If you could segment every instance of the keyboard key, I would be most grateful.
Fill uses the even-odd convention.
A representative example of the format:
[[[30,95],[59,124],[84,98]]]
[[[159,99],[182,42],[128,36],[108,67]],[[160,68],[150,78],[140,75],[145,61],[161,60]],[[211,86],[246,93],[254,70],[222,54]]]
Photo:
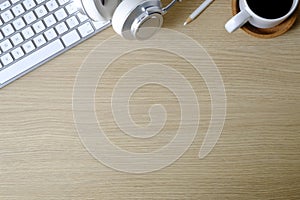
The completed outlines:
[[[59,24],[55,27],[55,29],[59,35],[68,31],[68,29],[65,23],[63,22]]]
[[[70,3],[72,4],[69,4],[65,7],[69,15],[73,14],[73,13],[77,12],[77,9],[74,4]]]
[[[82,37],[85,37],[93,33],[94,31],[94,30],[90,23],[88,22],[84,23],[86,24],[81,25],[78,29],[79,32]]]
[[[11,0],[12,4],[15,4],[23,0]]]
[[[35,6],[36,6],[36,5],[34,1],[35,0],[24,0],[23,3],[24,6],[26,10],[30,10],[31,9]]]
[[[43,35],[38,35],[40,36],[35,37],[33,40],[36,46],[39,47],[46,43],[46,41]]]
[[[46,6],[47,8],[50,12],[58,8],[58,5],[55,0],[50,0],[50,1],[46,3]]]
[[[20,61],[13,64],[9,67],[4,69],[5,70],[0,71],[0,84],[3,84],[8,81],[17,76],[20,76],[20,74],[30,69],[34,66],[44,61],[64,49],[64,47],[60,40],[56,40],[56,41],[50,43],[46,46],[34,52],[26,57],[25,57]]]
[[[35,33],[39,33],[43,31],[44,29],[45,31],[45,26],[42,21],[39,21],[34,24],[32,26],[35,32]]]
[[[25,28],[22,32],[23,37],[26,39],[28,39],[34,35],[34,32],[31,27],[26,27],[28,28]]]
[[[11,11],[9,10],[6,11],[1,14],[2,20],[3,18],[4,23],[9,21],[13,19],[14,17]]]
[[[19,4],[17,5],[13,7],[12,6],[12,10],[15,16],[18,16],[24,13],[25,11],[21,4]]]
[[[50,15],[45,18],[44,19],[44,23],[45,23],[47,27],[49,27],[53,25],[57,22],[53,15]]]
[[[80,37],[76,30],[74,30],[70,32],[65,35],[61,38],[63,41],[63,42],[67,47],[75,43],[80,40]]]
[[[28,53],[34,50],[35,48],[34,44],[30,41],[27,42],[22,46],[25,52]]]
[[[4,10],[10,6],[11,6],[10,2],[7,0],[8,1],[4,1],[4,2],[0,4],[0,10]]]
[[[8,36],[12,34],[13,32],[14,34],[14,30],[11,24],[7,24],[9,25],[4,26],[2,29],[3,34],[7,37]]]
[[[44,34],[47,40],[50,41],[57,37],[57,35],[53,28],[48,30],[44,33]]]
[[[89,19],[87,16],[80,13],[77,14],[77,15],[81,23],[82,22],[83,22]]]
[[[24,28],[26,24],[25,23],[23,19],[21,18],[16,19],[18,20],[13,21],[13,25],[16,30],[19,30],[23,28],[23,26]]]
[[[58,0],[59,4],[62,5],[63,5],[69,2],[69,0]]]
[[[36,0],[37,4],[40,4],[44,2],[45,1],[47,0]]]
[[[54,14],[58,21],[61,21],[67,17],[67,14],[63,8],[61,8],[61,9],[55,12]]]
[[[5,55],[1,57],[1,60],[4,65],[4,66],[9,64],[13,62],[13,59],[9,53],[7,54],[5,54]]]
[[[2,40],[4,38],[2,33],[0,31],[0,40]]]
[[[25,55],[23,51],[20,47],[19,47],[15,49],[11,52],[15,60],[20,58]]]
[[[11,37],[11,40],[14,46],[16,46],[24,41],[20,33],[18,33],[14,35]]]
[[[69,27],[71,29],[78,25],[79,25],[79,23],[76,17],[74,16],[72,16],[72,17],[66,20],[67,24]]]
[[[47,11],[44,5],[41,6],[36,9],[35,9],[34,13],[35,12],[38,18],[40,18],[46,15],[47,13]]]
[[[94,26],[97,30],[102,28],[107,24],[109,23],[105,22],[93,22],[95,21],[92,22]]]
[[[33,22],[37,19],[33,12],[32,11],[30,12],[25,15],[24,14],[24,18],[27,24],[29,24]]]
[[[3,52],[5,52],[11,49],[12,48],[13,48],[12,44],[9,39],[8,39],[4,40],[4,41],[0,43],[0,46]]]

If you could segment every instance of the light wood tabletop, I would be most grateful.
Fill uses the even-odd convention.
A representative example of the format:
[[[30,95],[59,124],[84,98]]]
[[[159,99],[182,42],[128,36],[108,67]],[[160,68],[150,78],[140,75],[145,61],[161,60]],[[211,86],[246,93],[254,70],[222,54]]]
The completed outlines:
[[[84,60],[97,45],[115,34],[111,27],[0,90],[0,199],[6,200],[15,199],[184,199],[300,199],[300,20],[298,19],[290,30],[281,36],[270,39],[263,39],[254,37],[241,30],[228,34],[223,26],[232,15],[231,0],[215,1],[195,21],[184,27],[182,22],[198,7],[202,0],[189,0],[176,4],[164,17],[164,27],[184,34],[199,43],[211,57],[221,74],[226,91],[227,101],[227,112],[223,130],[217,143],[211,152],[203,159],[198,159],[198,153],[207,131],[211,117],[211,102],[210,93],[204,80],[193,68],[189,62],[167,51],[151,49],[131,52],[115,60],[103,76],[96,89],[95,102],[96,114],[101,125],[107,136],[113,143],[130,152],[141,153],[152,152],[171,141],[181,122],[179,104],[175,95],[165,87],[155,84],[144,85],[133,94],[130,100],[131,117],[139,126],[146,126],[150,122],[148,111],[152,104],[163,104],[167,115],[167,121],[160,133],[147,139],[132,138],[122,132],[114,121],[110,104],[111,94],[118,79],[131,67],[155,61],[173,68],[182,74],[192,86],[198,99],[198,106],[201,112],[197,134],[192,144],[182,156],[170,165],[159,170],[147,173],[135,174],[119,171],[105,165],[91,155],[80,139],[74,121],[72,104],[73,90],[77,74]]]

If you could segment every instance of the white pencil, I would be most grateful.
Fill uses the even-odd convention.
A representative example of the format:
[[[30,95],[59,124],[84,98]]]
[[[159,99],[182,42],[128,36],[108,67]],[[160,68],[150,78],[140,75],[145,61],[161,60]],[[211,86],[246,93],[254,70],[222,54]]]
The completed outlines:
[[[192,14],[188,17],[184,24],[185,25],[189,24],[191,22],[206,9],[214,0],[205,0]]]

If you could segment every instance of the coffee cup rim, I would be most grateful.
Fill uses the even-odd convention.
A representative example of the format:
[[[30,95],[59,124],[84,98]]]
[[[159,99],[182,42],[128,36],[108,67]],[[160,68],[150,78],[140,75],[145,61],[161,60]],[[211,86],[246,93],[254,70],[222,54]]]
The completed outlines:
[[[291,8],[288,13],[287,12],[284,16],[277,18],[270,19],[262,17],[256,14],[250,7],[247,2],[247,0],[243,0],[244,2],[246,6],[245,5],[245,9],[252,15],[250,16],[254,16],[259,19],[265,21],[269,22],[274,21],[279,21],[285,18],[293,13],[297,7],[299,2],[299,0],[293,0],[293,3]],[[241,1],[243,1],[241,0],[239,0]]]

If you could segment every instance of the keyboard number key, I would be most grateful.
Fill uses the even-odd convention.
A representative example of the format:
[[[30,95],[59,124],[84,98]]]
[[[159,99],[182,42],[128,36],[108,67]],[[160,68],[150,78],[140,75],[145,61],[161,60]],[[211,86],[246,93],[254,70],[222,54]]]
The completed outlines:
[[[11,11],[9,10],[6,11],[1,14],[1,16],[4,22],[7,22],[13,19],[14,17]]]
[[[0,3],[0,10],[3,10],[7,8],[11,5],[9,1],[7,1],[9,0],[5,1],[2,3]]]
[[[12,10],[15,16],[18,16],[24,13],[25,11],[21,4],[19,4],[15,6],[12,8]]]
[[[38,18],[40,18],[47,14],[47,10],[46,9],[43,5],[41,6],[36,9],[35,8],[35,12]]]
[[[28,10],[34,7],[35,6],[37,5],[35,4],[34,0],[24,0],[23,3],[23,4],[26,9],[27,10]]]
[[[91,34],[95,31],[94,30],[90,23],[88,22],[84,23],[86,24],[81,25],[78,29],[79,32],[82,37],[86,37],[86,36]]]
[[[56,9],[57,7],[58,9],[58,5],[55,0],[50,0],[50,1],[46,3],[46,6],[47,8],[50,12]]]

